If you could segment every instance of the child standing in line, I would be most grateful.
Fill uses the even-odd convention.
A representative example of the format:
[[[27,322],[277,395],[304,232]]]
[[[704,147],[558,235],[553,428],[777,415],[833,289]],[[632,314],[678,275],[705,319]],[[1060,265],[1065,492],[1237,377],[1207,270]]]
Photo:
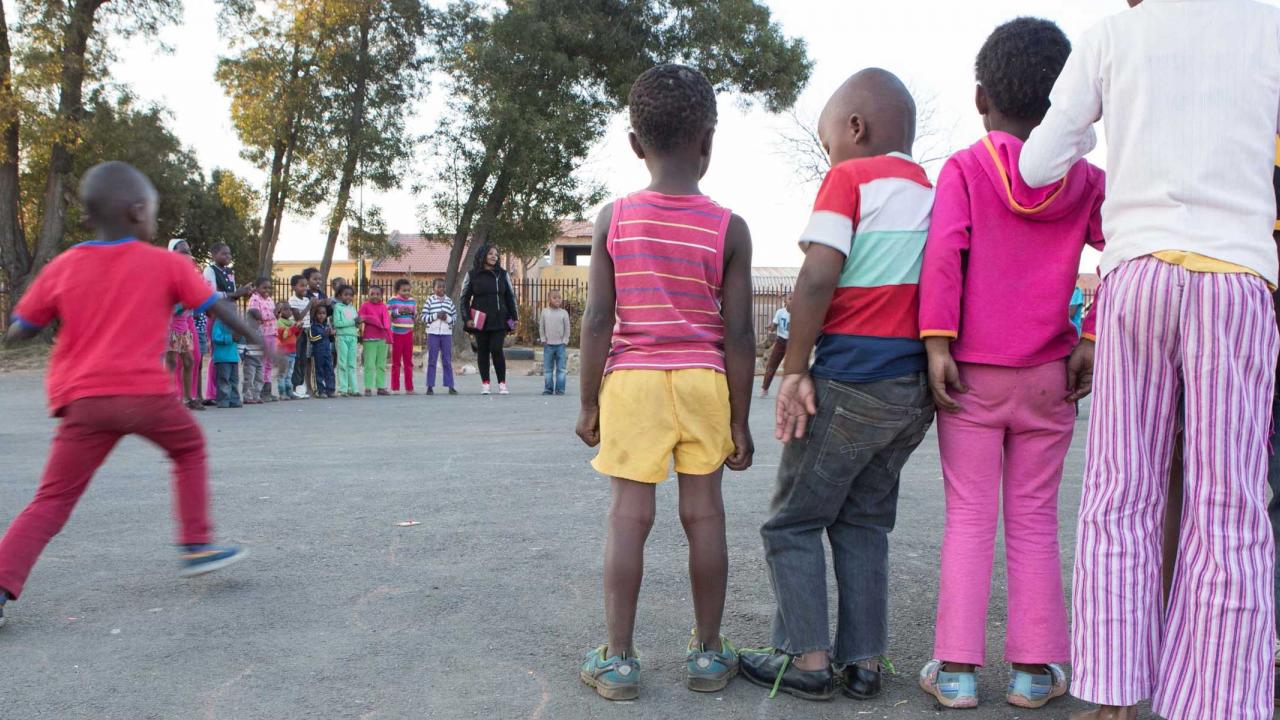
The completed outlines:
[[[786,293],[783,306],[777,310],[769,327],[769,332],[775,334],[775,340],[766,364],[762,386],[761,397],[767,397],[774,377],[785,356],[789,336],[791,293]]]
[[[452,364],[452,340],[453,328],[457,318],[457,312],[454,302],[446,293],[445,280],[437,278],[433,283],[433,293],[426,302],[423,312],[423,322],[427,325],[426,394],[433,395],[436,377],[437,360],[443,369],[443,385],[451,396],[459,394],[455,388]]]
[[[315,370],[315,398],[333,398],[335,386],[333,355],[333,349],[336,332],[329,322],[328,307],[324,305],[316,305],[311,312],[310,324],[307,329],[308,345],[311,349]]]
[[[332,327],[337,357],[337,394],[342,397],[357,397],[359,393],[357,374],[357,347],[359,343],[359,314],[353,305],[354,289],[347,284],[338,289],[333,307]],[[313,349],[312,356],[318,367],[317,350]],[[332,366],[332,356],[329,362]]]
[[[360,306],[359,315],[363,345],[363,355],[365,396],[371,396],[375,390],[378,396],[388,396],[387,369],[388,349],[391,338],[391,314],[388,306],[384,301],[382,287],[372,285],[369,289],[369,299]]]
[[[679,511],[688,541],[690,577],[696,626],[686,650],[686,684],[692,691],[717,692],[738,672],[737,651],[720,633],[728,567],[721,483],[724,466],[740,471],[752,465],[753,448],[748,421],[754,362],[754,335],[751,319],[751,241],[746,222],[701,193],[698,183],[708,168],[717,116],[715,92],[702,73],[681,65],[661,65],[644,72],[630,89],[630,145],[651,173],[651,185],[603,208],[595,223],[589,293],[582,342],[581,410],[576,432],[590,447],[601,446],[592,466],[611,478],[612,494],[604,563],[604,602],[609,641],[585,654],[579,678],[607,700],[625,700],[639,697],[640,666],[633,639],[646,540],[655,519],[655,487],[669,478],[673,462],[679,481]]]
[[[1102,217],[1108,245],[1102,257],[1096,377],[1078,527],[1073,599],[1073,694],[1100,707],[1079,717],[1089,720],[1131,720],[1147,697],[1154,713],[1168,720],[1268,720],[1273,716],[1274,548],[1266,508],[1266,478],[1277,345],[1272,289],[1277,282],[1273,153],[1280,112],[1280,10],[1266,3],[1229,0],[1202,3],[1128,0],[1134,8],[1105,19],[1078,39],[1051,95],[1051,109],[1025,145],[1018,162],[1025,183],[1037,187],[1061,180],[1096,143],[1091,126],[1105,117],[1107,137],[1107,198]],[[1183,523],[1170,598],[1162,609],[1160,535],[1178,419],[1185,425]]]
[[[258,277],[255,282],[254,293],[249,299],[248,308],[256,310],[261,320],[261,327],[260,331],[266,342],[265,352],[262,357],[260,376],[256,378],[259,387],[258,398],[266,402],[275,402],[276,398],[272,393],[273,368],[271,357],[275,354],[276,332],[276,304],[272,297],[272,280],[267,277]]]
[[[897,76],[880,69],[866,69],[850,77],[827,102],[817,129],[832,161],[800,243],[806,254],[792,301],[792,319],[782,381],[776,398],[777,437],[787,443],[779,469],[772,516],[761,529],[777,606],[770,649],[742,654],[742,673],[751,682],[807,699],[830,699],[838,687],[848,697],[864,701],[882,693],[881,659],[888,643],[889,534],[895,525],[901,469],[932,423],[933,407],[925,376],[925,355],[918,328],[918,281],[934,190],[923,168],[909,157],[916,128],[915,101]],[[839,613],[834,648],[829,633],[824,540],[829,540],[838,588]]]
[[[240,367],[241,353],[232,330],[226,323],[215,321],[211,331],[213,347],[213,359],[216,383],[215,405],[222,409],[242,407],[243,403],[240,391]]]
[[[312,377],[308,369],[311,363],[307,331],[309,330],[313,307],[319,302],[309,295],[309,284],[305,275],[293,275],[290,281],[293,291],[288,301],[294,320],[301,325],[294,354],[293,371],[290,382],[295,398],[304,399],[310,396],[307,391],[311,389]]]
[[[395,295],[387,302],[391,315],[391,363],[390,381],[392,393],[400,390],[402,372],[405,394],[414,394],[414,361],[414,339],[415,319],[417,315],[417,303],[412,297],[412,288],[409,280],[401,278],[394,283]]]
[[[255,405],[264,404],[261,397],[263,354],[262,348],[245,343],[241,344],[241,371],[243,379],[241,393],[244,405]],[[246,311],[246,318],[262,327],[261,315],[258,309],[252,307]]]
[[[544,346],[544,369],[545,381],[543,395],[564,395],[566,391],[567,361],[567,345],[571,337],[571,321],[569,313],[563,307],[563,297],[559,290],[554,290],[549,295],[549,307],[544,308],[539,317],[539,340]]]
[[[292,400],[297,398],[292,385],[292,379],[298,338],[302,329],[302,325],[294,319],[293,310],[288,302],[282,301],[276,304],[276,338],[278,354],[287,355],[287,365],[277,366],[276,390],[280,400]]]
[[[1025,185],[1018,170],[1018,158],[1025,140],[1049,108],[1048,94],[1070,52],[1070,41],[1052,21],[1022,17],[997,28],[978,53],[976,105],[989,133],[974,145],[951,156],[939,178],[920,284],[920,328],[928,350],[930,384],[939,413],[938,438],[946,501],[934,658],[920,673],[920,686],[946,708],[977,707],[975,668],[985,666],[986,622],[996,535],[1002,502],[1008,573],[1008,613],[1005,656],[1012,666],[1006,701],[1033,710],[1068,692],[1064,668],[1070,653],[1058,539],[1058,491],[1075,424],[1074,403],[1089,393],[1078,365],[1067,363],[1080,337],[1065,309],[1072,296],[1085,243],[1102,250],[1101,214],[1105,183],[1103,172],[1081,159],[1063,181],[1037,190]],[[1092,338],[1092,314],[1084,337]]]
[[[50,411],[59,421],[39,487],[31,503],[15,517],[0,541],[0,626],[4,626],[6,602],[20,597],[29,574],[46,545],[63,528],[95,473],[123,436],[138,435],[161,447],[172,461],[182,576],[193,576],[219,569],[246,557],[241,548],[213,545],[209,511],[208,470],[203,432],[188,409],[173,400],[172,374],[160,359],[166,350],[169,322],[175,303],[199,312],[207,312],[260,345],[256,330],[240,320],[234,307],[208,287],[186,258],[153,246],[159,196],[145,176],[124,162],[108,162],[93,166],[83,175],[79,191],[82,206],[97,238],[62,252],[42,269],[16,306],[7,335],[9,341],[32,339],[53,322],[60,322],[46,377]],[[93,302],[85,302],[84,288],[93,288]]]

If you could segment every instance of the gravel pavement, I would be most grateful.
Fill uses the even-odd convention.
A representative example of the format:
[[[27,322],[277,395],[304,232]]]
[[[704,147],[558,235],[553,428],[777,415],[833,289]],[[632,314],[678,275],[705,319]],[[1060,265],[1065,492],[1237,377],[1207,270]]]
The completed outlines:
[[[692,617],[674,483],[659,488],[659,519],[649,542],[637,633],[645,670],[641,700],[612,706],[578,683],[576,667],[582,653],[604,638],[599,584],[608,483],[589,468],[590,451],[572,437],[577,399],[541,397],[541,378],[518,377],[511,397],[479,397],[476,378],[462,378],[466,395],[293,402],[200,414],[209,441],[218,535],[251,548],[253,557],[226,571],[186,582],[176,577],[166,458],[143,441],[126,439],[100,471],[65,531],[51,543],[0,635],[0,708],[13,720],[393,718],[576,720],[590,718],[931,718],[948,716],[915,687],[915,674],[931,653],[943,503],[935,438],[931,436],[906,466],[893,547],[891,657],[900,672],[879,701],[810,703],[767,693],[739,679],[720,695],[695,695],[682,687],[683,652]],[[773,605],[758,530],[765,518],[781,448],[771,435],[772,401],[756,401],[752,418],[758,447],[754,469],[725,480],[731,566],[725,633],[742,647],[766,643]],[[0,528],[29,500],[44,462],[54,422],[46,416],[40,373],[0,373]],[[981,709],[962,718],[1063,718],[1079,706],[1067,699],[1039,712],[1020,711],[1003,704],[1004,668],[998,664],[980,674]],[[1083,420],[1062,492],[1064,565],[1070,567],[1082,464]],[[1002,658],[1003,564],[992,589],[989,657]]]

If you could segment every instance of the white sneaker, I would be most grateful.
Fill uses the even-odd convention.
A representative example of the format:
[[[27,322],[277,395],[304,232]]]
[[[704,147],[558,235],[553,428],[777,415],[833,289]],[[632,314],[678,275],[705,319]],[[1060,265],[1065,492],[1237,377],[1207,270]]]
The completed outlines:
[[[510,393],[507,385],[505,382],[499,384],[499,395],[509,395]]]
[[[490,383],[482,383],[481,395],[491,395]]]
[[[296,399],[306,399],[310,397],[308,393],[306,392],[305,387],[300,385],[295,388],[294,391]]]

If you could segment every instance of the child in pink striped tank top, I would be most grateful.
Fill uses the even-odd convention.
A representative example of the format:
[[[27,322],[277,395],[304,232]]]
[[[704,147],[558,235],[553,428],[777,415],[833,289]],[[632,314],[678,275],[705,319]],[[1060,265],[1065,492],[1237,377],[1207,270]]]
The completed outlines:
[[[674,196],[643,190],[616,201],[606,247],[614,265],[617,322],[605,374],[624,369],[671,370],[702,368],[724,373],[724,322],[721,316],[721,290],[725,236],[732,213],[704,195]]]
[[[708,167],[716,117],[714,89],[696,69],[666,64],[643,73],[630,90],[631,146],[651,172],[651,185],[602,209],[595,226],[588,300],[582,328],[582,408],[576,432],[589,446],[601,446],[592,466],[611,478],[613,495],[604,565],[608,642],[588,652],[580,668],[581,680],[609,700],[637,698],[640,666],[632,643],[645,542],[655,514],[655,487],[675,472],[679,479],[679,502],[689,547],[689,564],[697,626],[687,648],[686,683],[691,690],[716,693],[738,672],[738,653],[720,634],[728,566],[721,484],[723,469],[744,470],[751,465],[753,446],[747,423],[755,362],[755,344],[751,318],[751,240],[745,222],[701,193],[697,184]]]

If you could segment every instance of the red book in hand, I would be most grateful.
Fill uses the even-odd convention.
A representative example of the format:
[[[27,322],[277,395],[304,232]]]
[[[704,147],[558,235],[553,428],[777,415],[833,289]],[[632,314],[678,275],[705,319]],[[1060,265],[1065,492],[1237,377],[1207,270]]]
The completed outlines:
[[[471,310],[471,318],[472,324],[475,329],[484,329],[487,316],[485,312],[475,309]]]

